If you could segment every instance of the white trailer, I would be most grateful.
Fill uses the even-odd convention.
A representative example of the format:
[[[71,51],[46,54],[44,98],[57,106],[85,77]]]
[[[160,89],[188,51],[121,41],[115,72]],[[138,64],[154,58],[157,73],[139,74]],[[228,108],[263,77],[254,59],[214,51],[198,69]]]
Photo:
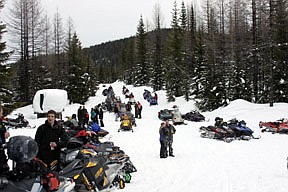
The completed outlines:
[[[34,114],[37,114],[37,118],[44,117],[46,116],[49,110],[53,110],[56,111],[57,117],[58,118],[62,119],[62,113],[69,102],[68,101],[68,95],[66,90],[58,89],[41,89],[43,90],[38,90],[35,94],[33,100],[33,106]]]

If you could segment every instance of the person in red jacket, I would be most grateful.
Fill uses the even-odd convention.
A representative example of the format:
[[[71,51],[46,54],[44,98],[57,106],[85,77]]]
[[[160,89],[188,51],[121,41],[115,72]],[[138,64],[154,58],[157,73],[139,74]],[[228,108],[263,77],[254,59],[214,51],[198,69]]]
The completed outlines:
[[[141,119],[142,118],[141,114],[142,110],[142,105],[139,101],[137,102],[138,108],[138,118]]]

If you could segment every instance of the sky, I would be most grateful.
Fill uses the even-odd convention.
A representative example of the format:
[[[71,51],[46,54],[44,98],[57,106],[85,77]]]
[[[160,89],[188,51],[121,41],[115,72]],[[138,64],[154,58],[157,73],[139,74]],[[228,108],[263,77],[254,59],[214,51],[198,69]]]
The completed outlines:
[[[63,20],[63,24],[67,24],[67,20],[70,16],[74,22],[74,24],[78,36],[84,47],[88,47],[93,45],[115,40],[129,37],[135,35],[140,18],[142,14],[145,26],[148,22],[151,29],[153,25],[153,20],[154,8],[156,4],[160,5],[161,14],[163,15],[163,27],[170,27],[171,18],[171,14],[174,2],[176,1],[179,8],[181,4],[182,0],[105,0],[41,0],[44,10],[46,10],[51,19],[56,12],[57,8]],[[7,3],[3,10],[4,12],[10,5],[13,0],[6,0]],[[187,5],[199,0],[184,0]]]
[[[104,112],[104,128],[110,133],[100,141],[111,141],[128,155],[137,170],[132,176],[131,183],[127,183],[124,189],[115,190],[120,192],[187,192],[191,191],[198,192],[286,192],[288,188],[288,172],[287,168],[288,144],[287,134],[272,134],[268,132],[262,133],[258,125],[259,121],[275,121],[281,118],[287,118],[288,108],[288,103],[275,103],[273,107],[269,107],[269,103],[259,104],[251,103],[241,99],[232,101],[228,106],[219,108],[210,112],[201,112],[207,121],[201,122],[184,121],[188,125],[177,125],[173,143],[175,157],[169,157],[165,159],[160,159],[159,154],[160,149],[159,136],[159,129],[161,121],[157,118],[158,111],[165,108],[170,109],[176,104],[183,115],[189,111],[196,109],[194,100],[187,101],[182,97],[177,97],[175,102],[167,103],[165,91],[157,91],[159,104],[152,106],[143,98],[144,88],[152,92],[152,87],[134,87],[118,81],[111,84],[116,96],[120,96],[122,102],[127,102],[122,92],[123,84],[134,94],[136,101],[140,101],[143,107],[142,114],[142,119],[136,119],[137,126],[133,128],[134,132],[117,131],[120,125],[120,121],[115,121],[114,113]],[[226,121],[235,118],[246,121],[248,127],[254,131],[254,136],[261,136],[261,139],[252,139],[248,141],[240,140],[235,140],[230,143],[218,140],[200,137],[199,127],[213,125],[215,117],[221,117]],[[22,112],[32,127],[41,125],[47,118],[37,118],[33,113],[33,106],[29,105],[16,110],[11,114]],[[110,84],[100,84],[98,92],[85,103],[87,110],[99,103],[104,102],[105,98],[102,94],[103,89],[107,88]],[[11,136],[20,135],[34,136],[37,128],[32,129],[9,129]],[[75,113],[80,105],[76,103],[65,107],[63,116],[70,116]]]

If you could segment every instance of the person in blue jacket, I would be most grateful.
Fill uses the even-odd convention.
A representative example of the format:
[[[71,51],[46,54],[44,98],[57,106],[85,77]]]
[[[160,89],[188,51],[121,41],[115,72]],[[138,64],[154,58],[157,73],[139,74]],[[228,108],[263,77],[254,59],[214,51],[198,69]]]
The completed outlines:
[[[160,136],[159,141],[160,139],[160,158],[167,158],[168,154],[167,150],[168,138],[168,130],[167,130],[165,125],[166,125],[163,121],[160,126],[159,132]]]

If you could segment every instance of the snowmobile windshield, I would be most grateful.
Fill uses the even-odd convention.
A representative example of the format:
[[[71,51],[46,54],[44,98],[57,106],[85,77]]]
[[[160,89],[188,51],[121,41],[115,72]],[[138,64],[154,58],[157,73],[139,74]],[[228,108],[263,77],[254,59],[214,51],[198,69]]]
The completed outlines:
[[[29,162],[31,160],[37,155],[38,151],[38,146],[36,142],[31,137],[25,136],[15,136],[10,138],[8,143],[7,144],[7,152],[9,159],[19,163]]]

